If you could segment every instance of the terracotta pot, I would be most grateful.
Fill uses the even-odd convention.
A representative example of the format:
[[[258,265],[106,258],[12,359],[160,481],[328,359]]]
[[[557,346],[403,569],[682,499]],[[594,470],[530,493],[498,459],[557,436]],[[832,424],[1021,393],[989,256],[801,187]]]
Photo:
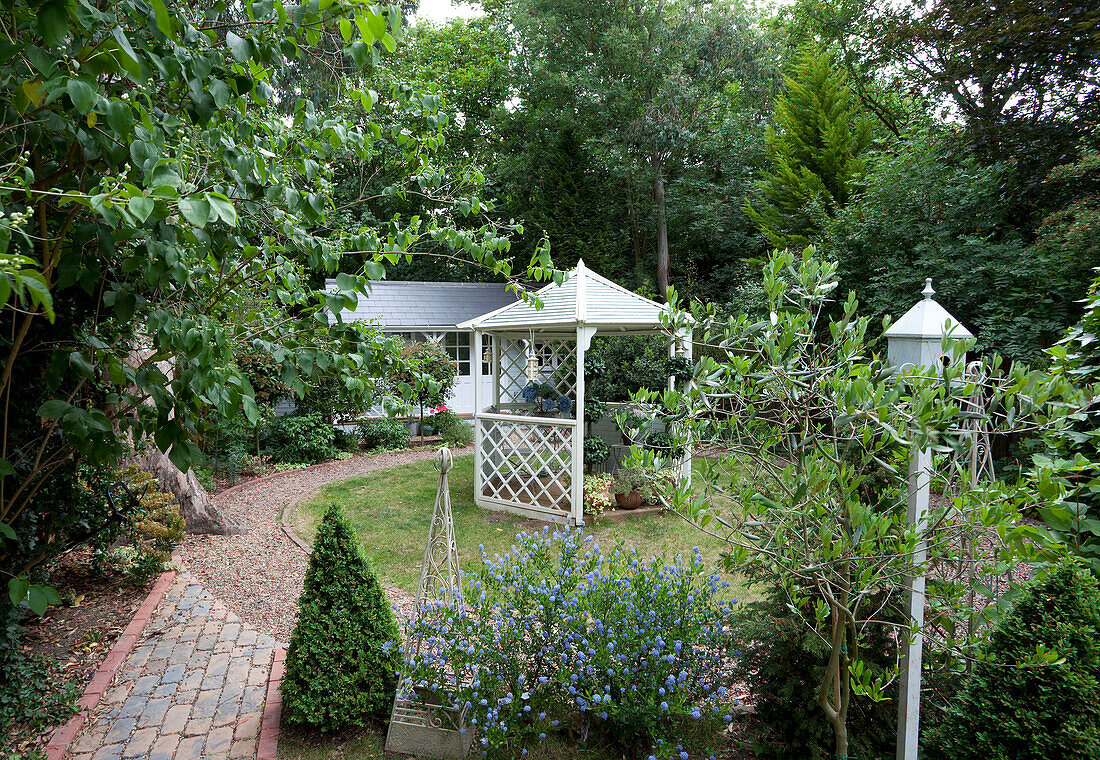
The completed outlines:
[[[643,496],[639,491],[635,490],[627,494],[615,494],[616,501],[619,507],[625,510],[631,510],[639,508],[643,503]]]

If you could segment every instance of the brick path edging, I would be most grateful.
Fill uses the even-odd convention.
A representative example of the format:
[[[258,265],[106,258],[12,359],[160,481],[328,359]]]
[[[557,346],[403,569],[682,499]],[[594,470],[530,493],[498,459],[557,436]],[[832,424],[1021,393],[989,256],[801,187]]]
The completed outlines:
[[[285,669],[286,648],[279,647],[275,651],[269,679],[259,737],[256,760],[275,760],[277,753],[281,719],[281,684]]]
[[[177,575],[177,570],[171,569],[162,573],[126,628],[116,641],[107,657],[97,670],[77,704],[80,711],[67,722],[55,730],[46,748],[46,760],[61,760],[83,727],[92,711],[99,703],[118,671],[142,636],[146,626]],[[179,558],[173,556],[174,563]]]

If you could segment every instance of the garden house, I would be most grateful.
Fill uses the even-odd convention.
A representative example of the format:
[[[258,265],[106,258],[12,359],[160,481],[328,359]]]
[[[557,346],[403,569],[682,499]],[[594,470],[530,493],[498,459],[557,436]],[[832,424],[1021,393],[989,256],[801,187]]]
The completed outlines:
[[[446,402],[458,415],[469,416],[474,412],[475,383],[477,377],[484,384],[483,395],[490,393],[491,367],[476,367],[476,360],[481,354],[472,350],[473,330],[455,326],[486,312],[514,303],[518,298],[501,283],[486,283],[395,281],[373,281],[369,298],[360,298],[355,309],[341,314],[345,322],[360,321],[377,325],[385,334],[415,342],[437,342],[446,350],[457,366],[458,374],[453,397]],[[335,280],[329,280],[325,285],[331,289],[335,287]]]
[[[581,520],[583,512],[585,353],[595,335],[666,335],[660,320],[667,307],[642,297],[589,270],[581,260],[562,285],[550,284],[537,292],[542,305],[517,301],[457,325],[459,330],[473,330],[473,354],[482,358],[474,368],[475,480],[475,502],[480,506],[558,522]],[[682,334],[670,341],[669,352],[691,355],[690,335]],[[492,373],[484,385],[480,374],[487,369]]]

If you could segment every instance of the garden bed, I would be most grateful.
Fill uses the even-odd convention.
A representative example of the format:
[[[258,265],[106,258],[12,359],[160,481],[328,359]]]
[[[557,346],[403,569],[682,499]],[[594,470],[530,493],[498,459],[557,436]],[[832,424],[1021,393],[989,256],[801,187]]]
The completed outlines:
[[[146,596],[155,579],[136,584],[122,574],[109,569],[93,570],[90,566],[91,550],[83,549],[64,556],[52,570],[48,580],[61,594],[63,605],[50,607],[43,617],[29,619],[20,645],[28,652],[44,657],[49,663],[49,681],[40,685],[54,694],[72,688],[79,697]],[[15,750],[24,755],[31,755],[44,748],[55,726],[39,732],[30,731],[25,724],[14,729]]]

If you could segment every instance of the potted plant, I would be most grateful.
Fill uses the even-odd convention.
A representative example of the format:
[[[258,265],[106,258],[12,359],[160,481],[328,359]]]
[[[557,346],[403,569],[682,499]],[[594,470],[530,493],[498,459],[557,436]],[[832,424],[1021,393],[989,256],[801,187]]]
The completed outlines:
[[[559,414],[565,415],[572,410],[573,402],[568,396],[560,394],[554,386],[546,382],[539,384],[531,382],[523,390],[520,395],[526,403],[534,404],[536,413],[545,416],[553,416]]]
[[[643,468],[637,467],[625,467],[618,470],[614,475],[612,482],[612,491],[620,508],[630,510],[640,508],[652,491],[652,473]]]

